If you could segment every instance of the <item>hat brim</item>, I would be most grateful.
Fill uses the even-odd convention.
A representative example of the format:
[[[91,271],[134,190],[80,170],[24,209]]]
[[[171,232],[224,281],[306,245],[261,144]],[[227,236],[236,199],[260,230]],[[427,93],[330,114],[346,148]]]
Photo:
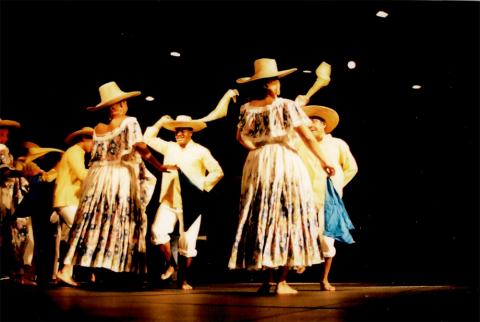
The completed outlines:
[[[20,123],[12,120],[0,120],[0,127],[6,127],[19,128],[21,127]]]
[[[325,129],[325,133],[329,133],[333,131],[337,126],[339,122],[339,116],[337,112],[329,107],[316,105],[311,105],[303,107],[304,112],[310,117],[314,117],[316,116],[322,118],[326,122]]]
[[[59,149],[53,148],[43,148],[39,147],[41,148],[30,148],[29,151],[28,155],[26,156],[25,161],[27,163],[34,161],[34,160],[47,154],[47,153],[54,152],[64,153],[64,151]]]
[[[108,107],[123,100],[141,95],[141,91],[134,91],[130,92],[127,92],[120,95],[107,101],[101,102],[95,106],[87,107],[88,112],[89,111],[93,111],[107,107]]]
[[[71,144],[71,141],[75,138],[82,135],[86,135],[94,137],[93,136],[94,130],[93,127],[90,131],[90,129],[82,129],[74,132],[68,135],[65,139],[65,143],[67,144]]]
[[[23,143],[22,141],[22,145],[21,143],[22,148],[30,149],[31,148],[39,148],[38,144],[35,143],[30,141],[24,141]]]
[[[296,69],[298,68],[293,68],[286,70],[278,71],[274,73],[269,73],[257,74],[250,77],[243,77],[236,80],[236,82],[240,84],[249,82],[261,79],[276,77],[281,78],[290,74],[298,70]]]
[[[193,132],[196,132],[202,130],[207,127],[207,123],[200,121],[170,121],[165,123],[163,127],[168,130],[173,131],[177,128],[192,128]]]

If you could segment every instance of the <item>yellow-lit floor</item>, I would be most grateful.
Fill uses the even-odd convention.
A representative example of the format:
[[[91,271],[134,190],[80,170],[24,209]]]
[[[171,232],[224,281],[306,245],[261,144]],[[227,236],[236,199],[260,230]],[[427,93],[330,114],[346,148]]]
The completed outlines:
[[[291,283],[300,292],[296,295],[260,295],[256,293],[259,283],[213,284],[196,286],[193,291],[184,291],[172,288],[159,288],[147,285],[133,289],[118,289],[96,286],[77,288],[62,286],[53,288],[27,287],[3,281],[1,292],[2,298],[1,321],[478,321],[478,289],[464,286],[443,285],[431,286],[386,285],[353,283],[335,284],[337,292],[320,292],[318,283]]]

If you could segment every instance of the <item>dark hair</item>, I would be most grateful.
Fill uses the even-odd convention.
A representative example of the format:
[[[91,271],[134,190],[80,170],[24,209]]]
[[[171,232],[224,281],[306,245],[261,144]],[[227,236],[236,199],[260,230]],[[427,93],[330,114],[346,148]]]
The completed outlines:
[[[185,129],[193,132],[193,128],[191,127],[175,127],[174,132],[177,133],[175,132],[180,131],[179,129],[183,130],[181,131],[185,130]]]
[[[309,117],[312,119],[317,119],[321,121],[325,124],[326,123],[325,119],[322,118],[322,117],[316,115]]]
[[[84,134],[82,134],[75,137],[71,140],[70,144],[73,145],[79,142],[81,142],[85,139],[93,139],[92,135]]]
[[[239,103],[242,105],[250,101],[255,100],[259,100],[263,99],[267,97],[269,93],[268,87],[268,83],[274,80],[278,79],[278,77],[272,77],[270,78],[265,78],[242,84],[239,91],[240,95],[239,96]]]

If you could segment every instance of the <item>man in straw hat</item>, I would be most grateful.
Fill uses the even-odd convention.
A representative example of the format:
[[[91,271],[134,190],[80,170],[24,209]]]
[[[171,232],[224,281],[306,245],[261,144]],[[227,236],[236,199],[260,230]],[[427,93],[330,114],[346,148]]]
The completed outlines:
[[[58,166],[58,172],[54,190],[53,205],[56,212],[60,217],[58,221],[54,267],[54,276],[56,276],[59,258],[63,259],[63,254],[60,254],[61,247],[60,246],[61,241],[67,242],[69,231],[73,223],[78,206],[81,192],[81,186],[87,174],[87,169],[85,165],[85,153],[91,153],[93,146],[93,135],[94,129],[90,127],[84,127],[71,133],[65,138],[65,142],[70,146],[63,155]]]
[[[358,170],[357,164],[353,156],[347,143],[341,139],[332,136],[330,133],[335,129],[339,122],[339,117],[336,111],[328,107],[315,105],[302,107],[312,121],[310,128],[325,154],[328,161],[335,169],[335,175],[330,177],[336,190],[341,198],[343,194],[343,189],[352,179],[356,174]],[[326,192],[326,183],[327,177],[322,171],[318,171],[320,166],[315,158],[306,148],[302,143],[298,147],[300,155],[306,166],[310,176],[316,199],[317,206],[319,210],[320,221],[324,223],[324,207]],[[320,285],[322,291],[334,291],[336,288],[329,283],[328,278],[333,259],[336,253],[334,245],[334,238],[323,235],[321,239],[322,250],[325,258],[325,262],[322,273]]]
[[[154,245],[158,245],[166,260],[168,267],[161,277],[164,280],[168,279],[175,271],[176,266],[173,260],[169,234],[172,233],[178,220],[180,233],[179,246],[179,260],[180,268],[178,282],[185,291],[193,288],[188,281],[188,271],[193,258],[197,255],[196,242],[200,229],[202,210],[200,193],[210,191],[220,180],[224,176],[223,170],[207,148],[193,141],[192,137],[193,133],[203,130],[207,126],[204,121],[192,120],[190,116],[180,115],[174,120],[166,114],[160,118],[153,127],[148,127],[144,135],[146,143],[155,150],[164,155],[164,163],[177,165],[179,170],[163,174],[160,195],[160,205],[151,228],[151,240]],[[175,142],[164,140],[156,136],[162,127],[175,133]]]
[[[128,109],[127,100],[140,95],[140,91],[123,92],[115,82],[108,82],[99,87],[101,102],[87,110],[92,111],[107,109],[109,118],[107,123],[98,123],[94,129],[93,138],[94,144],[89,169],[84,181],[75,219],[71,228],[68,242],[69,246],[63,262],[64,266],[57,272],[57,278],[73,286],[79,285],[73,278],[73,269],[75,265],[95,269],[101,268],[116,272],[142,274],[146,272],[146,243],[145,239],[147,227],[146,208],[153,194],[156,179],[148,170],[143,161],[147,161],[160,171],[166,171],[176,168],[162,165],[151,153],[143,139],[141,128],[136,118],[127,115]]]

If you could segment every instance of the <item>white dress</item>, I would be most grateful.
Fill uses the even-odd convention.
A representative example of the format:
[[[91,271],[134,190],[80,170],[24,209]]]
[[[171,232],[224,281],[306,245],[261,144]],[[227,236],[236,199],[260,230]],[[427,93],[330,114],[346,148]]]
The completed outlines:
[[[93,134],[94,145],[87,175],[82,186],[82,194],[74,222],[70,231],[69,242],[70,246],[64,262],[70,264],[99,268],[104,268],[117,272],[135,272],[142,273],[146,271],[145,255],[146,249],[145,239],[147,224],[146,207],[152,196],[157,179],[147,169],[140,156],[133,147],[134,144],[143,140],[141,129],[135,117],[126,117],[119,127],[101,136]]]
[[[27,265],[31,265],[33,257],[33,233],[31,217],[20,218],[16,218],[12,225],[12,218],[13,214],[27,192],[29,188],[29,184],[26,178],[22,177],[2,177],[0,180],[0,245],[2,256],[2,262],[9,262],[3,266]],[[14,168],[14,159],[6,145],[0,143],[0,171],[4,171],[4,168]],[[13,261],[17,262],[14,265]]]
[[[229,268],[261,269],[265,267],[274,268],[281,266],[288,266],[293,268],[321,263],[323,260],[320,249],[319,238],[320,230],[311,183],[306,169],[294,147],[294,142],[298,137],[294,128],[303,124],[309,125],[310,121],[303,111],[292,100],[277,98],[272,104],[261,107],[253,107],[247,103],[241,107],[238,128],[243,139],[253,142],[257,148],[249,152],[244,165],[242,178],[239,223],[229,263]]]

